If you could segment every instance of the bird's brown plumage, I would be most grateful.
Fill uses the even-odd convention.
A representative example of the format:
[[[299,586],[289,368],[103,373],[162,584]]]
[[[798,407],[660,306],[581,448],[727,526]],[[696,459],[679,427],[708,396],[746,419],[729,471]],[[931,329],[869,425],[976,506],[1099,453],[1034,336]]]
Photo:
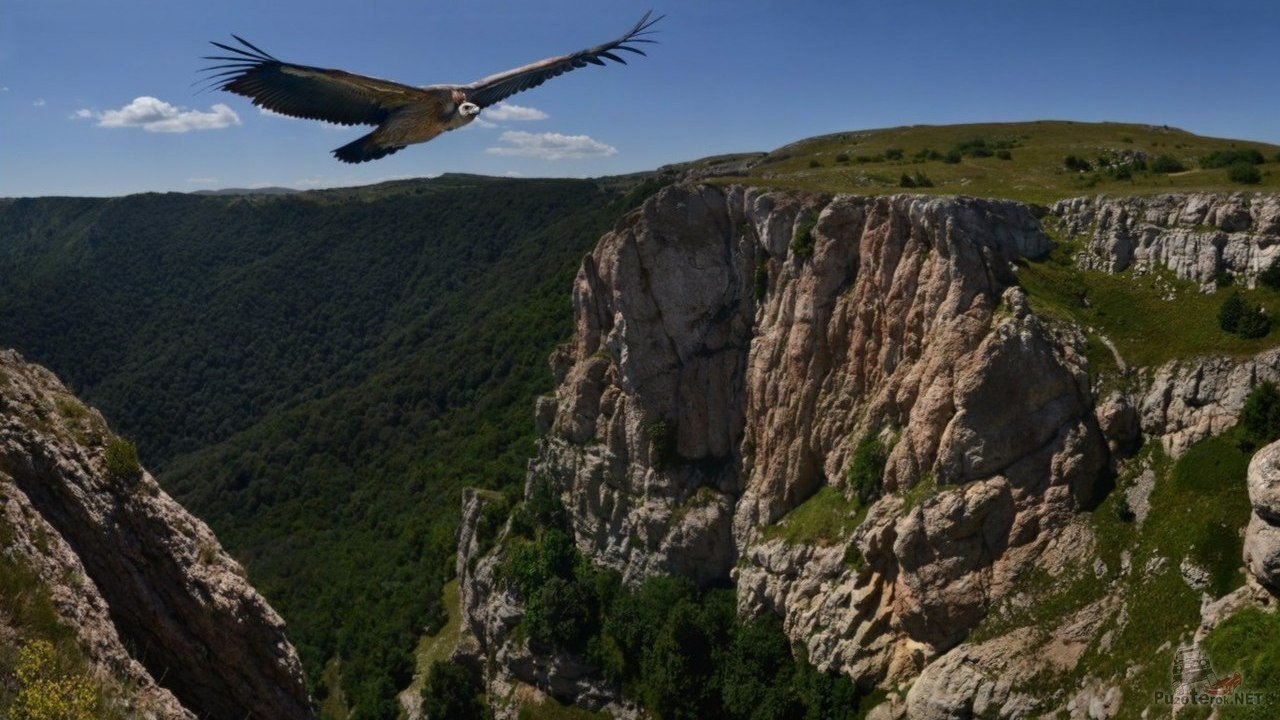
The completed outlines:
[[[626,34],[611,42],[569,54],[548,58],[465,85],[435,85],[421,88],[332,69],[283,62],[233,34],[243,48],[216,42],[211,43],[233,55],[205,56],[224,63],[206,68],[215,87],[250,98],[253,104],[284,115],[347,125],[375,125],[374,131],[334,151],[335,157],[346,162],[361,162],[383,157],[411,144],[424,142],[473,120],[476,113],[516,93],[541,85],[547,80],[589,64],[606,65],[606,60],[626,64],[618,51],[645,55],[635,44],[655,42],[646,37],[660,17],[650,20],[650,11]]]

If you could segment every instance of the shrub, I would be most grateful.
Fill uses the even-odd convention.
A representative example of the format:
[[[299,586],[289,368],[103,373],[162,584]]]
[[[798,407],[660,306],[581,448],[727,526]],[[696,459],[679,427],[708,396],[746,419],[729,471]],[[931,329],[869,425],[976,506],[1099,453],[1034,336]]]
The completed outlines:
[[[1165,174],[1172,173],[1181,172],[1186,169],[1183,164],[1176,158],[1171,155],[1163,154],[1154,159],[1151,163],[1150,167],[1153,172]]]
[[[1219,309],[1218,322],[1221,329],[1246,339],[1251,339],[1263,337],[1269,333],[1271,321],[1261,306],[1257,305],[1252,306],[1245,302],[1238,292],[1233,292]]]
[[[1269,317],[1260,306],[1255,306],[1241,318],[1236,334],[1242,338],[1247,339],[1261,338],[1268,334],[1271,326],[1271,321]]]
[[[14,674],[17,682],[17,695],[9,709],[14,720],[92,720],[97,717],[97,690],[93,683],[83,674],[69,672],[59,666],[59,659],[52,644],[44,640],[35,640],[25,645],[19,652]]]
[[[651,465],[656,470],[661,470],[672,467],[677,464],[680,459],[677,449],[676,433],[669,426],[665,419],[660,419],[649,423],[646,427],[650,440]],[[811,246],[808,254],[812,253]]]
[[[899,186],[905,188],[913,188],[917,186],[913,178],[909,175],[904,173],[901,177],[899,182]]]
[[[850,160],[850,156],[846,153],[840,153],[835,156],[835,161],[838,163],[848,163]]]
[[[859,443],[854,452],[853,457],[846,472],[846,480],[860,501],[865,507],[883,494],[883,475],[888,456],[888,448],[872,433],[868,433]]]
[[[1010,151],[1006,149],[1001,149],[996,152],[996,158],[1003,160],[1012,160],[1012,155]]]
[[[1233,292],[1220,307],[1218,314],[1218,323],[1220,328],[1227,332],[1236,333],[1240,325],[1241,320],[1248,310],[1246,303],[1238,292]]]
[[[930,178],[920,171],[917,171],[914,176],[913,181],[916,187],[933,187],[934,183]]]
[[[488,720],[493,717],[484,700],[483,687],[476,672],[459,664],[445,661],[435,661],[429,670],[427,681],[422,691],[423,709],[427,717],[463,720]]]
[[[1201,167],[1207,169],[1213,169],[1229,167],[1238,163],[1253,165],[1265,163],[1265,159],[1260,152],[1255,149],[1242,150],[1236,149],[1214,151],[1200,160]]]
[[[993,155],[993,151],[984,138],[975,138],[969,140],[963,141],[954,146],[953,151],[965,155],[975,157],[989,157]]]
[[[957,164],[961,162],[962,154],[958,151],[953,149],[947,153],[943,160],[948,164]]]
[[[129,440],[114,436],[107,441],[105,456],[105,468],[107,478],[113,482],[131,484],[141,479],[142,471],[135,446]]]
[[[1236,162],[1229,166],[1227,171],[1228,177],[1231,181],[1244,184],[1258,184],[1261,180],[1261,175],[1259,169],[1253,164],[1242,160]]]
[[[816,159],[811,159],[808,164],[808,168],[818,168],[822,167],[822,162]]]
[[[535,597],[526,603],[525,620],[528,624],[529,637],[533,640],[554,647],[575,650],[582,650],[595,622],[595,604],[589,588],[573,579],[561,577],[551,577],[545,581]]]
[[[1064,159],[1063,163],[1065,168],[1070,171],[1077,172],[1087,172],[1092,170],[1092,166],[1088,161],[1073,155],[1067,155]]]
[[[1263,382],[1253,389],[1247,397],[1241,412],[1240,420],[1244,430],[1246,440],[1254,447],[1259,447],[1280,438],[1280,391],[1273,382]]]
[[[903,150],[895,147],[893,148],[889,148],[884,151],[884,157],[889,160],[901,160],[903,157]]]
[[[790,246],[791,251],[802,261],[812,256],[815,244],[815,239],[813,235],[813,230],[816,224],[816,217],[811,214],[801,220],[797,227]]]
[[[756,265],[754,276],[754,290],[757,301],[763,300],[767,293],[769,277],[768,260],[762,259]]]

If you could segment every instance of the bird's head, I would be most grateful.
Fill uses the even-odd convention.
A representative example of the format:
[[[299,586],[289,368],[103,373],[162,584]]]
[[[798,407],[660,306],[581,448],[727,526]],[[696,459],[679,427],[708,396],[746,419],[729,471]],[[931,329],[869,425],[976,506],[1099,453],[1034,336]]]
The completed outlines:
[[[471,118],[479,114],[481,109],[479,106],[474,103],[468,101],[466,102],[462,102],[458,107],[459,114],[467,118]]]

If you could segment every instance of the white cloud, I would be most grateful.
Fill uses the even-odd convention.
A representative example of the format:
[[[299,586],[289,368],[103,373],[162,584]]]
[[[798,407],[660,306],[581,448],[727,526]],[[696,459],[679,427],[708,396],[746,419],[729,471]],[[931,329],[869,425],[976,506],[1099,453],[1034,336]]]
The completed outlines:
[[[517,178],[522,177],[522,174],[517,171],[509,170],[504,173],[504,176],[508,177]]]
[[[82,108],[77,110],[69,116],[69,119],[78,120],[91,118],[93,115],[92,111],[86,108]]]
[[[36,107],[42,107],[46,105],[46,102],[44,98],[37,98],[32,104]]]
[[[552,160],[610,156],[616,154],[616,148],[583,135],[566,135],[548,132],[535,134],[521,131],[506,131],[500,137],[500,141],[510,144],[505,147],[491,147],[486,149],[486,153],[495,155],[533,157]]]
[[[192,177],[187,179],[187,183],[200,184],[214,184],[218,182],[218,177],[206,176],[204,177]]]
[[[483,114],[488,120],[497,122],[514,121],[536,121],[548,119],[548,114],[535,108],[510,104],[504,102],[498,104],[492,108],[485,110]]]
[[[221,103],[213,105],[208,112],[179,108],[151,96],[140,96],[122,108],[103,112],[97,115],[99,127],[140,127],[149,132],[183,133],[192,130],[206,130],[219,129],[240,124],[240,119],[230,107]]]
[[[10,89],[6,86],[0,86],[0,92],[8,92]]]

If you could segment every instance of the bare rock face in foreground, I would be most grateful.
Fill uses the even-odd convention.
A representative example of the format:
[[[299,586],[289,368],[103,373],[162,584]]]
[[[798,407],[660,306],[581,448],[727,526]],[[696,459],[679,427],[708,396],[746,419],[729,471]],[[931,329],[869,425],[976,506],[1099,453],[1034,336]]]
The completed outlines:
[[[74,398],[48,370],[26,363],[13,351],[0,351],[0,508],[12,541],[2,551],[36,571],[45,582],[60,619],[75,631],[79,645],[98,673],[137,688],[137,706],[128,711],[137,717],[295,719],[313,716],[299,659],[284,635],[284,622],[244,578],[242,568],[222,550],[211,530],[165,494],[152,477],[123,454],[100,415]]]

